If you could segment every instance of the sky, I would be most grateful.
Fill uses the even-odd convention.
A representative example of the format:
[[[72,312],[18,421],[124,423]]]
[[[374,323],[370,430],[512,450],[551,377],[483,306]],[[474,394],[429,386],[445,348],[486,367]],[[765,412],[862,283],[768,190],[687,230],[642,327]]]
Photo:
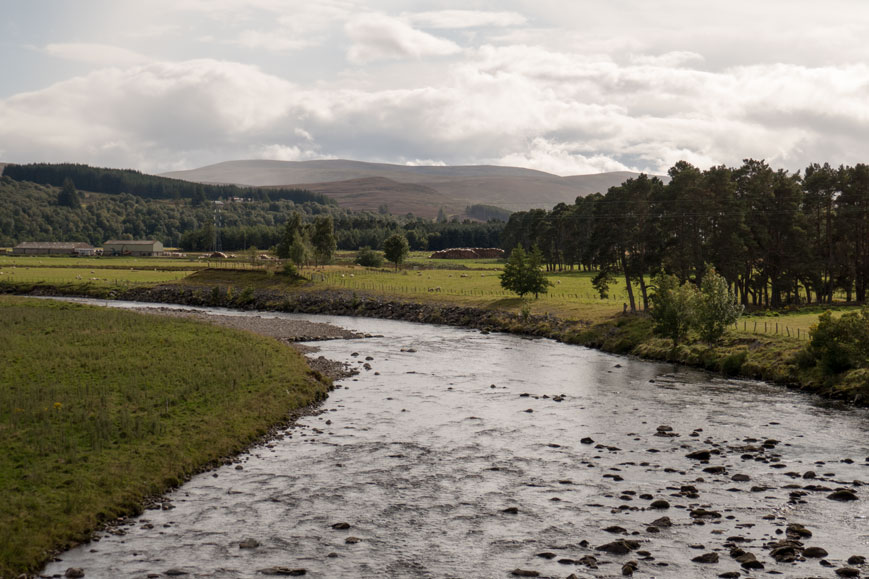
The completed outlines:
[[[722,164],[737,166],[744,158],[766,159],[772,166],[797,171],[811,163],[854,164],[869,160],[869,4],[863,0],[562,0],[444,1],[338,0],[11,0],[4,2],[0,33],[0,162],[76,162],[154,172],[188,169],[228,160],[247,159],[304,160],[338,158],[412,165],[513,165],[564,175],[630,170],[663,173],[680,159],[702,168]]]

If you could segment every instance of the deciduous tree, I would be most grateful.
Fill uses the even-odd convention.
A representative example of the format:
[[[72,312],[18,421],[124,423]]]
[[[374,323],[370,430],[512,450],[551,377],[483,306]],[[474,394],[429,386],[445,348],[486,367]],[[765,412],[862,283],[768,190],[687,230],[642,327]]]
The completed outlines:
[[[409,245],[405,236],[397,232],[385,240],[383,246],[385,258],[394,264],[397,272],[401,264],[409,253]]]

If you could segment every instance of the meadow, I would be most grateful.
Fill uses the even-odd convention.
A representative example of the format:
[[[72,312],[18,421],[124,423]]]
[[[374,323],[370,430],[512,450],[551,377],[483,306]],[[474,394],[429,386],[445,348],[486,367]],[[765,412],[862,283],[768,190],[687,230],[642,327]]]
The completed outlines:
[[[503,266],[503,260],[442,260],[457,263],[430,269],[432,262],[443,261],[417,257],[397,272],[387,267],[375,269],[345,264],[313,269],[304,269],[303,273],[319,285],[424,301],[444,301],[480,307],[491,307],[518,311],[526,304],[532,314],[549,315],[571,320],[594,322],[604,321],[624,311],[628,298],[623,281],[617,279],[610,287],[607,298],[602,299],[592,285],[595,272],[566,271],[549,273],[547,277],[553,284],[547,293],[523,302],[516,295],[501,288],[499,276]],[[747,311],[734,329],[742,333],[778,335],[806,340],[810,329],[827,307],[813,306],[790,311],[770,312]],[[835,305],[834,316],[857,308],[853,306]],[[639,288],[635,286],[634,293],[639,308],[641,304]]]
[[[353,264],[356,252],[342,251],[337,253],[333,265],[301,268],[301,273],[313,282],[314,288],[342,289],[426,302],[442,302],[515,311],[525,308],[531,313],[594,323],[604,321],[624,311],[628,299],[623,282],[618,279],[612,283],[606,298],[602,300],[591,284],[595,272],[566,271],[547,274],[553,286],[538,298],[525,301],[501,288],[499,276],[505,262],[497,259],[429,259],[430,252],[411,252],[400,271],[395,271],[387,261],[382,268],[366,268]],[[227,260],[153,257],[100,257],[94,258],[22,256],[0,256],[0,283],[45,284],[70,287],[79,284],[105,288],[120,288],[182,281],[196,272],[239,269],[273,271],[279,266],[273,262],[256,262],[243,254],[239,258]],[[777,312],[746,312],[735,329],[745,333],[779,335],[806,340],[824,306]],[[188,280],[193,284],[216,278],[231,284],[231,271],[225,275],[215,272],[208,276],[195,275]],[[280,289],[278,278],[264,278],[264,285]],[[835,306],[836,314],[854,308]],[[640,303],[639,288],[635,288],[635,299]]]
[[[171,282],[179,280],[189,275],[190,271],[141,269],[105,269],[97,267],[69,267],[0,267],[0,282],[35,284],[48,284],[52,285],[81,283],[99,286],[127,286],[137,284],[151,284]]]
[[[77,257],[55,256],[16,256],[0,253],[0,268],[19,268],[30,267],[57,268],[70,267],[75,268],[126,269],[133,268],[137,269],[182,270],[196,270],[208,267],[207,260],[192,258],[136,257],[123,256],[115,257]]]
[[[52,301],[0,296],[0,445],[0,577],[35,571],[51,550],[67,547],[86,538],[99,524],[139,511],[144,499],[176,485],[203,466],[236,453],[275,424],[286,419],[289,412],[323,397],[327,386],[311,376],[301,355],[272,339],[192,321]]]

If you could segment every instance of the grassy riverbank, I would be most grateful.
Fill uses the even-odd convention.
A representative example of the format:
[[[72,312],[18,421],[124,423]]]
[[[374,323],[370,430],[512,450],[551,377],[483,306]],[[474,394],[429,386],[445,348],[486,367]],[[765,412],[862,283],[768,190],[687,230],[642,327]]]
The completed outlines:
[[[197,271],[171,285],[157,286],[151,291],[145,285],[115,288],[71,283],[60,285],[23,284],[0,280],[0,292],[86,295],[257,309],[344,314],[443,323],[542,336],[614,352],[702,367],[728,375],[769,380],[864,404],[869,400],[869,377],[859,372],[848,375],[823,376],[816,369],[799,366],[798,355],[808,343],[809,330],[826,307],[813,307],[772,312],[758,311],[742,319],[719,344],[709,345],[696,340],[673,349],[669,341],[656,337],[646,315],[623,315],[623,287],[615,286],[606,300],[597,298],[591,286],[590,272],[565,272],[549,276],[555,285],[537,300],[522,300],[500,288],[497,267],[491,260],[469,260],[465,265],[412,270],[368,269],[346,263],[302,271],[306,279],[294,280],[275,269],[242,270],[225,268]],[[855,308],[846,304],[835,305],[834,317]]]
[[[52,549],[67,547],[81,540],[101,524],[140,510],[145,497],[165,491],[205,466],[237,452],[286,418],[289,412],[322,398],[328,387],[310,374],[301,355],[274,340],[192,321],[0,295],[0,453],[0,578],[35,570]]]

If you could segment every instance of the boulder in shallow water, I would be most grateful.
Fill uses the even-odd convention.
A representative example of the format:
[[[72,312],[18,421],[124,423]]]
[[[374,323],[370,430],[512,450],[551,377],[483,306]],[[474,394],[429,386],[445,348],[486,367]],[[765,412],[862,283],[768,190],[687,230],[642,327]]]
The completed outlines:
[[[820,547],[815,546],[811,546],[804,549],[802,555],[807,558],[823,558],[828,556],[828,552],[824,549]]]
[[[854,501],[858,500],[857,494],[848,489],[839,489],[827,496],[828,499],[837,501],[842,502]]]
[[[686,458],[702,461],[709,460],[711,457],[711,452],[707,450],[702,450],[696,451],[690,453],[686,455]]]
[[[709,552],[702,555],[692,558],[692,561],[697,563],[710,564],[716,563],[719,561],[719,557],[717,553]]]
[[[293,568],[282,566],[275,566],[258,570],[257,572],[265,575],[282,576],[303,576],[307,574],[306,568]]]
[[[638,548],[640,544],[636,541],[624,539],[622,540],[616,541],[602,545],[596,548],[597,550],[606,552],[615,555],[625,555]]]

